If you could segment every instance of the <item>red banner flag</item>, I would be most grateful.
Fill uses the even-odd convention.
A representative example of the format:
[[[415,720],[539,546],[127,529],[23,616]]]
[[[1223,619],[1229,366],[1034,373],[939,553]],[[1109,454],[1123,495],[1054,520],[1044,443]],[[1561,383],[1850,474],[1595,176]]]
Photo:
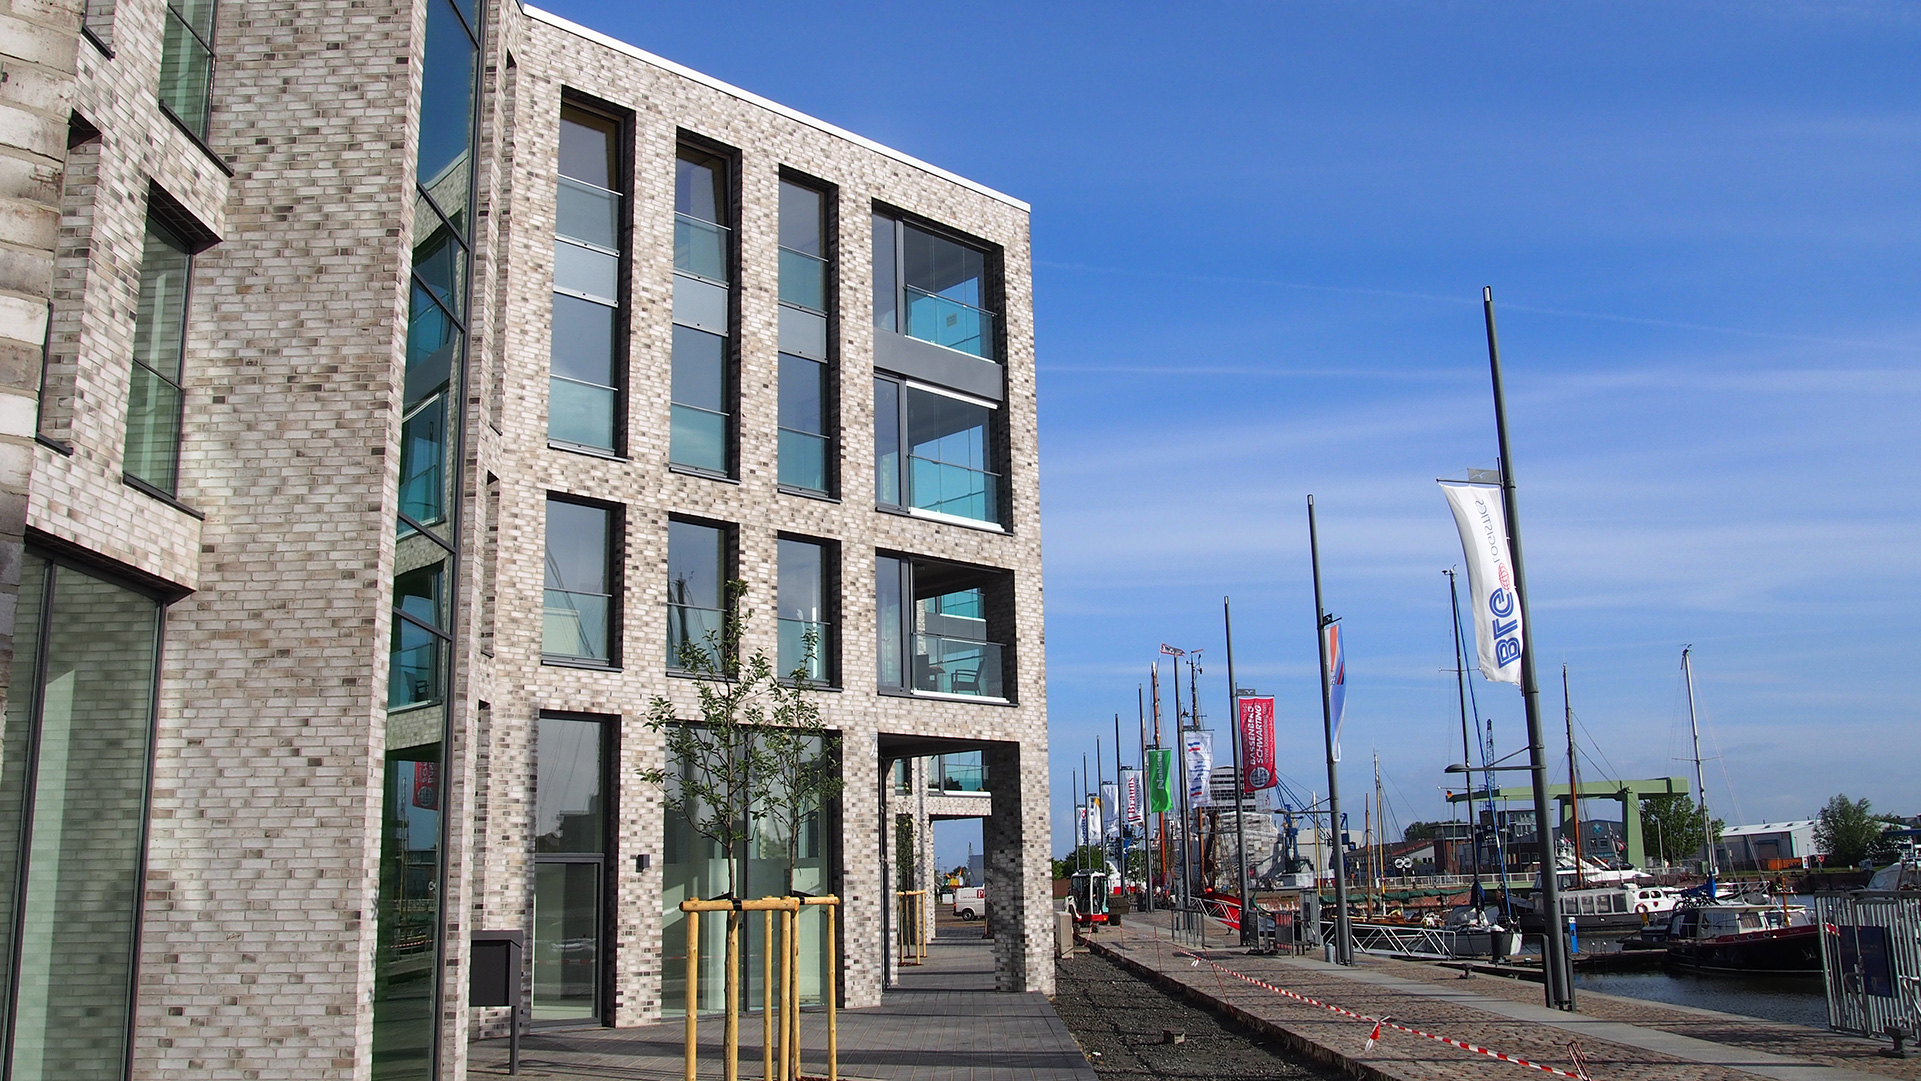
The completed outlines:
[[[428,762],[416,762],[414,766],[412,801],[414,807],[429,810],[438,810],[438,787],[437,782],[438,764]]]
[[[1275,787],[1277,783],[1274,711],[1274,699],[1270,697],[1242,697],[1237,699],[1242,746],[1243,790],[1249,793]]]

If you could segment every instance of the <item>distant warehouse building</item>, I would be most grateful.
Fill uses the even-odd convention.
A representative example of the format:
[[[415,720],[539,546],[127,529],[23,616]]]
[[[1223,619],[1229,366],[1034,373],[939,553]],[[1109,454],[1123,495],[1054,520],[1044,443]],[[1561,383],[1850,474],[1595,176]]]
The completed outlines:
[[[838,969],[815,922],[802,935],[798,982],[813,1001],[838,970],[843,1004],[874,1005],[895,963],[896,829],[915,820],[894,776],[935,784],[939,815],[981,817],[998,986],[1052,992],[1047,744],[1029,209],[1022,201],[551,15],[500,0],[35,0],[0,14],[0,682],[0,1076],[16,1081],[176,1078],[452,1081],[465,1075],[468,1038],[503,1032],[503,1011],[469,1006],[473,933],[520,932],[535,1023],[634,1026],[683,1011],[689,982],[720,1002],[724,921],[711,919],[691,967],[682,899],[798,890],[842,896]],[[693,659],[729,624],[816,703],[828,731],[807,749],[844,784],[788,826],[757,812],[741,881],[660,790],[692,774],[648,713],[658,699],[680,725],[701,715]]]
[[[1747,825],[1724,829],[1716,849],[1717,861],[1722,869],[1734,871],[1767,871],[1806,867],[1818,853],[1814,841],[1815,820],[1794,820],[1782,822]]]

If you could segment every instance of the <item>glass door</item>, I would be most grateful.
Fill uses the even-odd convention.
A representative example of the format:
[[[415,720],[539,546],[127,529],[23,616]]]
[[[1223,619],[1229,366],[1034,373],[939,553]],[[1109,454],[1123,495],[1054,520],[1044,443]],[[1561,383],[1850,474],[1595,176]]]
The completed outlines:
[[[595,1022],[603,1019],[602,989],[604,966],[606,803],[605,753],[606,725],[599,719],[541,716],[537,733],[534,921],[530,954],[533,971],[531,1013],[533,1022]]]

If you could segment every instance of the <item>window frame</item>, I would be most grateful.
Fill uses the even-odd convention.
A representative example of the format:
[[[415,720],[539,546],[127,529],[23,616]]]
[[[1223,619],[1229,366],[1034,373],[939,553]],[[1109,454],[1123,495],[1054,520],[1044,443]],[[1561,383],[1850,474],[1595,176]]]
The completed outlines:
[[[670,471],[737,483],[740,475],[741,401],[741,277],[742,261],[739,223],[741,216],[741,156],[737,150],[683,129],[676,131],[674,150],[676,177],[675,201],[668,207],[674,224],[679,221],[678,163],[682,160],[708,159],[725,172],[719,186],[726,205],[726,217],[735,224],[708,223],[726,232],[725,268],[728,281],[720,282],[674,265],[671,274],[709,288],[723,289],[727,310],[724,332],[672,318],[673,325],[717,336],[722,340],[720,382],[723,402],[722,469],[674,460],[672,411],[678,406],[714,413],[704,407],[674,401],[672,395],[673,350],[669,355],[668,433],[667,464]]]
[[[738,616],[737,607],[728,602],[729,585],[738,578],[739,552],[739,532],[737,524],[693,515],[670,514],[665,578],[666,600],[662,602],[664,609],[687,608],[718,612],[720,632],[724,641],[729,627]],[[707,609],[699,606],[679,604],[672,600],[672,528],[674,524],[717,530],[719,564],[716,581],[718,609]],[[666,670],[669,675],[687,678],[731,677],[738,655],[717,657],[715,673],[704,673],[681,667],[672,649],[673,643],[670,624],[663,635]]]
[[[618,715],[562,710],[542,709],[536,712],[535,744],[537,749],[539,721],[550,719],[597,723],[600,730],[601,849],[599,853],[544,853],[537,851],[538,835],[530,832],[528,854],[530,863],[594,864],[600,867],[597,974],[594,1020],[603,1025],[610,1024],[617,987],[614,959],[618,926],[615,909],[618,893],[615,882],[618,861],[620,784],[617,765],[621,752],[621,723]],[[528,1021],[532,1027],[561,1026],[580,1023],[572,1018],[545,1022]],[[538,754],[532,766],[536,782],[533,803],[538,804]]]
[[[613,125],[617,189],[602,189],[620,199],[619,219],[616,224],[617,262],[609,375],[612,379],[611,447],[605,448],[552,437],[552,379],[583,382],[554,374],[551,361],[552,337],[557,320],[550,317],[549,336],[548,446],[556,449],[599,457],[627,458],[630,409],[632,332],[631,303],[634,239],[635,127],[634,112],[563,86],[557,122],[572,110]],[[598,187],[560,174],[556,151],[555,182],[556,187],[555,244],[570,243],[597,250],[593,245],[572,238],[562,239],[558,229],[559,190],[567,182]],[[551,293],[605,306],[601,299],[561,288],[556,281]]]
[[[838,499],[841,491],[841,375],[839,278],[840,264],[839,219],[839,187],[784,166],[779,169],[778,184],[810,192],[819,199],[819,260],[822,265],[822,298],[825,309],[817,311],[779,298],[778,279],[776,285],[777,305],[824,320],[824,349],[821,357],[811,357],[777,341],[776,487],[779,492],[813,498]],[[778,412],[780,369],[786,357],[820,365],[820,433],[784,427]],[[788,432],[822,440],[822,488],[813,488],[781,481],[778,443],[781,433]],[[778,221],[776,227],[777,253],[793,250],[778,244]]]
[[[205,87],[205,99],[201,104],[204,115],[199,126],[176,112],[156,90],[156,103],[161,112],[204,146],[210,135],[214,84],[218,58],[215,42],[219,13],[219,0],[206,0],[210,7],[208,32],[204,37],[179,10],[174,0],[166,0],[162,20],[161,70],[166,70],[165,46],[167,19],[176,19],[206,54]]]
[[[619,671],[622,667],[622,643],[625,547],[625,504],[549,490],[543,503],[543,519],[552,503],[561,503],[601,510],[606,513],[606,527],[603,542],[605,564],[604,575],[607,591],[607,659],[546,653],[544,637],[544,603],[545,587],[543,581],[543,633],[540,663],[544,666]],[[543,521],[543,569],[548,551],[548,542]]]
[[[776,626],[786,618],[781,615],[779,543],[784,542],[812,545],[819,550],[821,574],[820,591],[823,603],[823,618],[817,621],[825,624],[818,657],[822,678],[818,680],[796,681],[790,678],[789,670],[779,663],[778,645],[776,652],[776,676],[784,683],[809,689],[838,689],[843,685],[841,668],[843,631],[841,546],[838,540],[780,530],[776,535],[775,606]]]
[[[1005,405],[920,380],[875,369],[874,382],[889,382],[896,387],[896,417],[894,423],[896,454],[896,488],[902,500],[894,504],[881,499],[878,429],[876,434],[875,477],[875,509],[880,512],[898,514],[992,532],[1011,533],[1011,495],[1005,463],[1008,457],[1005,447]],[[912,438],[908,423],[910,391],[937,395],[987,410],[988,418],[984,439],[987,466],[1002,466],[979,471],[998,480],[998,490],[992,502],[993,519],[976,519],[915,506],[912,485]],[[874,407],[877,425],[882,421],[878,400]]]
[[[140,335],[138,293],[144,286],[147,263],[143,252],[147,238],[156,237],[185,256],[177,331],[179,340],[177,362],[180,374],[170,378],[143,362],[136,351],[129,356],[129,394],[122,420],[122,479],[127,485],[186,510],[179,501],[181,452],[184,441],[184,418],[186,401],[185,376],[192,311],[194,267],[198,254],[217,242],[217,238],[158,185],[150,185],[142,236],[143,246],[142,268],[136,284],[133,337],[136,341]],[[170,484],[163,485],[127,471],[126,462],[133,407],[131,380],[137,366],[172,388],[176,395],[171,453],[169,463]]]
[[[882,325],[878,309],[872,314],[876,328],[944,349],[953,347],[910,335],[906,327],[908,288],[906,280],[905,230],[911,228],[935,238],[969,250],[981,256],[980,305],[968,305],[991,317],[993,326],[987,345],[992,355],[981,357],[959,349],[953,351],[985,362],[1005,366],[1007,354],[1003,249],[998,245],[897,207],[877,202],[872,206],[872,220],[877,224],[882,221],[891,222],[892,246],[889,269],[893,276],[893,304],[891,325]],[[876,259],[874,295],[878,301],[880,290],[878,263]]]

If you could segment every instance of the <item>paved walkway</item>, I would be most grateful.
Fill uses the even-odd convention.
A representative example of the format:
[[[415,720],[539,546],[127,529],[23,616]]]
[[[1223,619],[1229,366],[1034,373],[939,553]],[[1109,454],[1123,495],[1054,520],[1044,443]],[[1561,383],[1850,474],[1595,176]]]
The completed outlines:
[[[841,1078],[883,1081],[1094,1081],[1096,1075],[1045,996],[994,992],[992,944],[980,938],[978,930],[943,933],[930,947],[927,966],[903,968],[899,987],[886,992],[879,1007],[838,1011],[839,1069]],[[597,1078],[678,1081],[683,1075],[684,1024],[676,1021],[637,1028],[542,1030],[521,1040],[521,1076],[531,1078]],[[825,1077],[825,1014],[808,1010],[802,1014],[803,1074]],[[762,1078],[761,1021],[757,1013],[742,1017],[739,1075],[744,1079]],[[700,1076],[720,1078],[723,1031],[718,1018],[700,1022]],[[505,1075],[507,1041],[491,1040],[471,1045],[469,1075]]]
[[[1577,1013],[1547,1009],[1537,984],[1487,977],[1462,980],[1454,969],[1363,955],[1352,969],[1331,965],[1317,959],[1252,957],[1238,950],[1195,951],[1172,943],[1161,920],[1133,915],[1122,928],[1095,936],[1093,948],[1184,992],[1208,1000],[1276,1039],[1365,1076],[1396,1079],[1523,1078],[1547,1076],[1537,1071],[1386,1027],[1372,1050],[1365,1046],[1373,1025],[1247,981],[1255,980],[1372,1018],[1382,1018],[1573,1073],[1571,1042],[1576,1040],[1594,1081],[1836,1081],[1921,1081],[1921,1060],[1882,1058],[1881,1044],[1799,1026],[1580,990]]]

